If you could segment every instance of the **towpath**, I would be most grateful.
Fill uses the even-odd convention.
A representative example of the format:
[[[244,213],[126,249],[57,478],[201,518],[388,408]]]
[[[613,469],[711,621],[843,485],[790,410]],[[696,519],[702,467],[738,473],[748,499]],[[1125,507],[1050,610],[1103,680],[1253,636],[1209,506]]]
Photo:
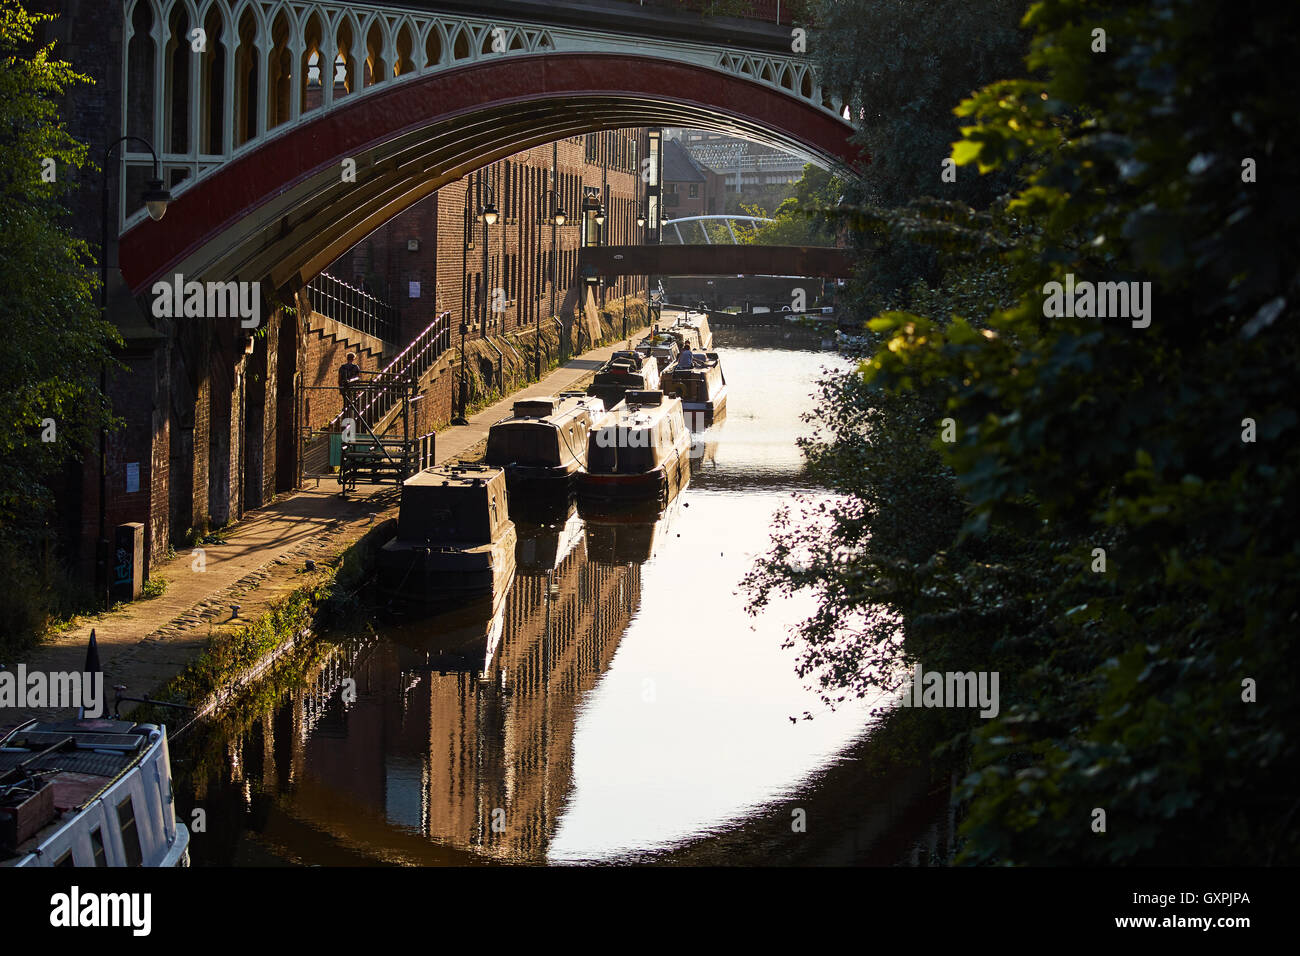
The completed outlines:
[[[165,578],[168,586],[162,596],[125,605],[114,611],[80,619],[30,652],[24,662],[28,672],[79,671],[83,667],[91,629],[95,630],[104,679],[106,713],[111,713],[114,685],[125,685],[129,696],[150,696],[200,654],[211,634],[234,631],[265,613],[273,604],[301,586],[324,580],[330,562],[379,521],[396,514],[400,491],[391,484],[359,487],[345,499],[339,496],[337,482],[330,478],[246,514],[226,531],[224,543],[202,545],[202,572],[191,548],[178,551],[175,557],[154,563],[150,576]],[[508,415],[515,400],[548,395],[581,385],[622,343],[587,351],[548,375],[469,417],[467,426],[447,426],[436,434],[435,463],[459,459],[486,439],[491,424]],[[67,709],[0,707],[0,729],[36,717],[69,716]],[[16,670],[17,661],[2,661],[0,665]]]

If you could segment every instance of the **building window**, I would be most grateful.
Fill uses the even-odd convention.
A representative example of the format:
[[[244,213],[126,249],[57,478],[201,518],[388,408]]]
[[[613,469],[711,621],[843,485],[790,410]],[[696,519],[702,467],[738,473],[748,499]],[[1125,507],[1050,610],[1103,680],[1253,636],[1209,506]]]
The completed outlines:
[[[698,198],[698,184],[691,184],[689,187],[689,198]]]

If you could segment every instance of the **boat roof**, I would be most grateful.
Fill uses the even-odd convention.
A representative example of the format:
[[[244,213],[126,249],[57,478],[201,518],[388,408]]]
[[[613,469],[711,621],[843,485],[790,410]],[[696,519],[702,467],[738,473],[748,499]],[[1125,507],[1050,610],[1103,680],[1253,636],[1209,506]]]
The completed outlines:
[[[620,427],[643,427],[652,425],[681,406],[680,400],[674,396],[665,395],[660,391],[628,391],[625,400],[614,406],[611,411],[616,418],[608,424]],[[658,402],[641,401],[641,396],[648,399],[654,396],[659,396]]]
[[[50,826],[64,823],[64,812],[79,809],[90,802],[124,771],[140,762],[163,731],[159,726],[118,719],[101,718],[59,721],[32,720],[11,729],[0,740],[0,807],[20,804],[31,794],[33,779],[49,781],[53,788],[54,818],[33,835],[13,849],[0,849],[0,860],[23,857],[50,835]]]
[[[638,369],[644,364],[646,357],[643,353],[633,350],[620,350],[612,353],[608,361],[605,364],[605,368],[618,362],[626,362],[631,364]]]
[[[595,418],[606,410],[602,399],[579,392],[565,392],[558,396],[544,396],[518,400],[514,404],[511,415],[501,419],[492,426],[507,424],[534,422],[545,422],[549,424],[559,424],[575,417]]]
[[[405,480],[402,485],[412,487],[437,487],[441,486],[464,488],[488,484],[498,479],[504,481],[504,473],[503,469],[474,464],[446,465],[430,467]]]

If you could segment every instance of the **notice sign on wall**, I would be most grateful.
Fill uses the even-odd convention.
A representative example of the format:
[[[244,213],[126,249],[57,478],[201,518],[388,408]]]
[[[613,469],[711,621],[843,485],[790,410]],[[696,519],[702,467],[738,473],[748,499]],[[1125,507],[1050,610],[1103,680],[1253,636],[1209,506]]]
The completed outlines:
[[[126,493],[133,493],[139,491],[139,463],[126,463]]]
[[[421,294],[421,285],[419,281],[409,281],[409,298],[415,299],[416,298],[420,298]]]

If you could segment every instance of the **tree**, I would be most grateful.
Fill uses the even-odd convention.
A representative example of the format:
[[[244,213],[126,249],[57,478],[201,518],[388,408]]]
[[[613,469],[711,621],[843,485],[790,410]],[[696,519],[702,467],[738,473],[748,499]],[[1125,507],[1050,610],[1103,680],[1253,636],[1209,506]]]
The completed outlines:
[[[781,202],[769,217],[767,211],[757,206],[742,206],[742,211],[749,215],[774,220],[747,231],[742,238],[746,244],[808,246],[833,245],[837,236],[829,215],[840,202],[846,187],[843,181],[829,171],[807,163],[799,180],[795,182],[792,195]]]
[[[809,53],[816,61],[822,83],[848,104],[858,130],[853,139],[871,158],[864,177],[847,182],[843,202],[886,212],[925,197],[983,208],[1013,185],[1014,170],[985,178],[966,170],[947,182],[944,165],[960,127],[951,109],[974,89],[1017,72],[1027,48],[1026,35],[1017,27],[1026,0],[885,0],[869,3],[823,0],[815,6],[817,29],[810,39]],[[849,295],[865,317],[889,308],[907,308],[909,292],[919,280],[931,286],[940,281],[941,270],[935,250],[893,231],[861,229],[852,237],[860,251],[861,272]]]
[[[758,589],[861,580],[834,618],[872,612],[893,615],[895,627],[859,633],[872,646],[824,651],[825,688],[851,691],[858,661],[913,659],[1002,672],[1003,712],[956,739],[971,771],[964,781],[966,860],[974,862],[1294,863],[1300,854],[1293,786],[1299,767],[1300,681],[1288,663],[1296,653],[1297,549],[1296,295],[1300,284],[1300,240],[1292,227],[1300,200],[1290,186],[1300,131],[1286,79],[1266,65],[1289,62],[1289,13],[1267,6],[1164,0],[1136,4],[1046,0],[1032,5],[1023,22],[1033,33],[1028,78],[991,83],[962,102],[963,134],[951,151],[956,163],[997,175],[1015,168],[1022,183],[985,218],[950,206],[858,214],[858,225],[912,227],[939,246],[943,280],[915,288],[910,310],[886,311],[869,324],[881,344],[862,365],[861,385],[841,401],[887,418],[865,431],[870,442],[888,441],[897,404],[929,409],[928,445],[951,476],[961,527],[948,541],[937,532],[908,555],[878,518],[864,531],[841,519],[808,548],[857,543],[839,569],[804,582],[770,563],[757,577]],[[1137,283],[1147,316],[1066,317],[1049,307],[1052,285],[1069,281]],[[970,272],[996,271],[1009,298],[951,295]],[[881,474],[860,480],[862,514],[878,517],[893,507]],[[848,453],[853,443],[833,432],[822,458]],[[937,438],[943,418],[952,419],[952,442]],[[922,458],[905,466],[924,478],[931,463]],[[1093,829],[1097,808],[1110,818],[1106,833]],[[1108,54],[1095,51],[1098,29],[1109,39]]]
[[[6,399],[7,427],[0,429],[0,569],[19,597],[0,625],[0,644],[11,648],[40,629],[49,610],[49,568],[37,565],[38,544],[49,540],[54,485],[68,460],[93,444],[99,428],[112,420],[97,383],[101,363],[110,361],[110,346],[120,340],[114,328],[103,320],[95,303],[96,280],[90,248],[67,229],[64,199],[77,185],[77,173],[86,162],[86,147],[69,136],[59,116],[60,98],[71,85],[89,81],[52,56],[52,48],[33,45],[36,27],[51,16],[30,14],[15,0],[0,0],[0,289],[0,322],[5,330],[6,360],[0,364],[0,392]]]

